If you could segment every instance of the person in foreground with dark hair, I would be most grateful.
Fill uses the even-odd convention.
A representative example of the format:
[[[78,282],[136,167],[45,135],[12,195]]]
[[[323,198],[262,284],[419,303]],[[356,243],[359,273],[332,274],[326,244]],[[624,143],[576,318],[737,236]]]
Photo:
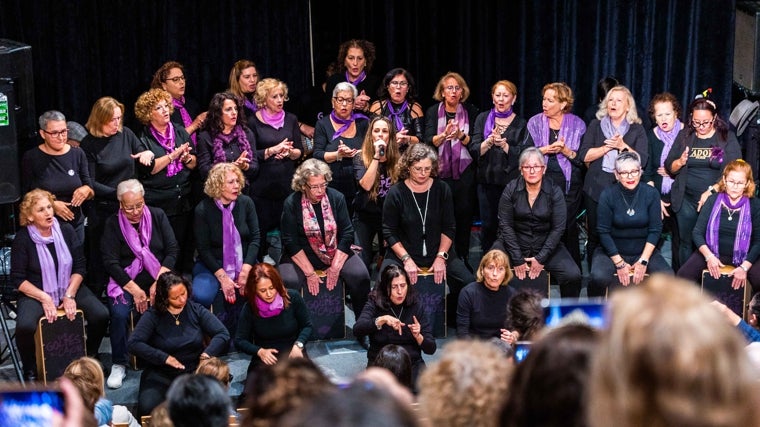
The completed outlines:
[[[228,425],[229,416],[231,412],[231,402],[226,390],[219,381],[213,377],[206,375],[184,374],[174,380],[167,393],[168,411],[171,419],[175,427],[224,427]]]
[[[531,341],[538,336],[544,326],[544,317],[541,303],[543,296],[538,291],[531,289],[522,289],[517,291],[510,301],[507,308],[507,317],[505,323],[505,328],[512,337],[509,341],[514,342],[518,340],[525,341]]]
[[[374,361],[373,366],[386,369],[393,374],[400,384],[411,390],[412,389],[411,370],[411,359],[408,352],[402,347],[394,344],[389,344],[382,347]]]
[[[227,347],[230,338],[229,333],[222,323],[204,307],[190,300],[192,290],[190,282],[174,272],[166,272],[159,276],[156,286],[155,304],[143,314],[128,341],[129,352],[145,361],[146,366],[141,376],[138,398],[138,416],[149,414],[153,408],[163,401],[166,393],[173,380],[182,374],[194,372],[202,359],[220,355]],[[209,337],[208,344],[204,346],[205,336]]]

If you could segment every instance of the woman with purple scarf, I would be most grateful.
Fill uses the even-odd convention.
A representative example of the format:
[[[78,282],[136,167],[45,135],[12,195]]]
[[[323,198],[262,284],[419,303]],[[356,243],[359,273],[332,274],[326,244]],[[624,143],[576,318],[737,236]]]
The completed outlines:
[[[650,160],[647,164],[642,179],[648,184],[659,190],[661,194],[661,212],[663,219],[663,228],[665,232],[670,231],[672,238],[672,249],[671,264],[676,272],[681,264],[678,248],[680,244],[680,239],[674,213],[671,207],[670,196],[673,180],[665,168],[665,160],[679,133],[685,127],[679,118],[682,112],[680,104],[673,94],[665,92],[654,96],[650,102],[648,112],[657,125],[647,133]]]
[[[68,320],[73,320],[78,309],[82,310],[87,321],[87,355],[96,356],[108,324],[108,311],[88,287],[81,285],[85,271],[85,259],[82,244],[79,240],[73,227],[67,223],[59,222],[55,217],[53,206],[55,197],[47,191],[36,189],[25,194],[19,208],[20,228],[17,232],[12,245],[11,272],[11,283],[18,291],[16,327],[15,336],[26,380],[35,381],[37,371],[35,353],[34,335],[39,318],[43,316],[51,323],[57,320],[57,309],[63,309]]]
[[[207,112],[197,113],[201,109],[195,101],[185,96],[186,86],[186,79],[183,66],[179,62],[173,61],[168,61],[159,68],[154,75],[151,84],[151,89],[162,89],[169,92],[174,110],[171,115],[172,122],[182,126],[190,136],[194,147],[197,143],[196,134],[200,129],[206,118]]]
[[[440,79],[432,97],[439,102],[429,107],[426,113],[425,141],[438,149],[439,172],[438,177],[450,187],[453,196],[456,226],[456,235],[454,241],[455,250],[470,271],[474,271],[468,262],[473,214],[477,205],[475,179],[477,163],[473,159],[467,147],[472,140],[471,133],[478,111],[473,105],[465,102],[470,94],[470,89],[462,76],[454,72],[449,72]]]
[[[178,256],[179,248],[167,216],[160,208],[146,206],[143,186],[138,180],[131,179],[119,183],[116,190],[120,206],[119,212],[107,219],[101,245],[101,250],[105,269],[110,278],[107,290],[111,319],[110,334],[113,366],[107,382],[108,388],[120,388],[126,373],[127,356],[127,327],[130,314],[134,309],[139,313],[144,313],[152,303],[155,292],[156,281],[159,275],[174,268]]]
[[[383,79],[382,85],[378,90],[379,99],[373,102],[370,108],[371,114],[387,117],[394,123],[400,151],[403,152],[411,145],[424,140],[423,127],[424,113],[422,107],[416,100],[417,94],[415,81],[410,72],[402,68],[395,68],[387,72]]]
[[[371,73],[375,58],[375,45],[370,41],[358,39],[352,39],[342,43],[339,48],[336,63],[336,72],[328,78],[325,84],[325,93],[332,97],[335,86],[342,82],[351,83],[357,90],[356,101],[351,107],[358,112],[368,112],[371,104],[372,98],[376,97],[379,84],[378,77]],[[326,101],[323,112],[330,111],[333,104],[331,100]]]
[[[750,164],[740,159],[729,162],[725,167],[721,178],[714,186],[717,192],[708,198],[702,207],[692,234],[693,240],[698,249],[686,260],[678,271],[678,276],[699,282],[703,269],[707,268],[713,278],[719,278],[721,267],[732,266],[732,288],[738,289],[748,284],[752,287],[752,294],[760,290],[760,269],[757,260],[760,255],[760,202],[755,196],[755,184]]]
[[[360,153],[363,141],[368,128],[368,121],[365,115],[354,112],[353,106],[358,95],[357,88],[350,83],[342,82],[336,85],[333,91],[332,103],[333,109],[329,115],[320,119],[316,126],[313,157],[329,164],[333,174],[333,179],[330,185],[342,193],[346,199],[350,215],[353,215],[353,202],[356,195],[357,188],[353,173],[353,157]]]
[[[527,125],[528,130],[535,144],[544,156],[546,167],[546,177],[562,189],[565,196],[567,212],[566,227],[561,240],[580,269],[581,257],[577,224],[577,218],[582,200],[583,173],[585,166],[578,154],[582,138],[586,130],[585,122],[571,112],[574,100],[572,89],[563,82],[547,83],[542,90],[542,112],[530,118]]]
[[[135,115],[144,125],[140,138],[141,146],[152,153],[153,157],[149,165],[136,164],[137,176],[145,190],[145,200],[148,205],[162,209],[168,218],[180,249],[177,265],[178,270],[189,273],[192,268],[192,259],[194,248],[190,242],[193,205],[190,200],[192,171],[197,165],[194,144],[185,128],[172,122],[171,115],[174,109],[170,93],[162,89],[151,89],[139,96],[135,104]]]

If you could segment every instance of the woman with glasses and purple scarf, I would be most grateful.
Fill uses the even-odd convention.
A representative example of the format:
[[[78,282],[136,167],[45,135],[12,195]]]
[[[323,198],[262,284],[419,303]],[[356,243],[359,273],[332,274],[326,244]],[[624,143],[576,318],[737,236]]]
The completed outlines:
[[[383,79],[382,85],[378,90],[379,99],[373,102],[370,108],[371,114],[387,117],[394,123],[399,148],[402,153],[411,145],[424,140],[423,127],[424,113],[421,105],[416,100],[417,94],[415,81],[411,73],[402,68],[395,68],[387,72]]]
[[[179,252],[179,248],[167,215],[159,208],[146,205],[143,185],[135,178],[119,183],[116,190],[120,206],[119,212],[107,219],[101,245],[101,249],[105,271],[110,276],[107,292],[111,316],[110,333],[113,366],[107,382],[108,388],[120,388],[125,375],[128,358],[127,351],[127,326],[132,309],[143,314],[152,303],[156,290],[156,281],[159,275],[174,268]]]
[[[200,112],[200,107],[196,102],[185,95],[186,87],[186,78],[183,65],[175,61],[168,61],[161,66],[155,73],[151,85],[151,89],[164,89],[171,95],[172,103],[174,109],[171,115],[172,122],[181,125],[189,134],[194,148],[197,142],[197,131],[199,131],[203,124],[208,112]]]
[[[739,159],[729,162],[725,167],[721,178],[714,186],[716,193],[707,198],[701,209],[692,233],[693,241],[698,248],[683,264],[678,271],[678,276],[699,282],[703,269],[707,268],[713,278],[719,278],[721,267],[731,266],[732,288],[738,289],[748,284],[753,287],[752,293],[757,292],[760,287],[760,269],[757,260],[760,255],[760,202],[755,196],[755,184],[750,164]]]
[[[679,260],[683,263],[690,257],[694,249],[692,234],[700,209],[709,195],[715,192],[713,184],[719,180],[724,166],[734,160],[741,158],[741,148],[735,135],[729,128],[727,123],[718,115],[716,104],[706,97],[708,90],[692,102],[689,108],[689,120],[688,127],[679,133],[669,152],[665,161],[665,169],[674,180],[671,189],[671,209],[675,211],[680,240],[679,247],[672,250],[679,250]]]
[[[353,106],[358,95],[357,88],[350,83],[342,82],[336,85],[333,91],[332,104],[333,108],[329,115],[317,121],[314,137],[314,148],[313,157],[328,163],[332,171],[333,179],[329,185],[344,194],[349,211],[349,215],[353,215],[353,203],[357,190],[356,182],[353,172],[353,157],[361,153],[362,144],[368,128],[368,121],[365,115],[355,112]]]

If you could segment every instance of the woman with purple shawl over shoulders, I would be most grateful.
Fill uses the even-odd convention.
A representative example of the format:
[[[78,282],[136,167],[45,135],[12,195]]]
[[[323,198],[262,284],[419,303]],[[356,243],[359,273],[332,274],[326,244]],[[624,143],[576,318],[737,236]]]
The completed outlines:
[[[472,141],[468,146],[471,156],[477,160],[477,191],[481,222],[481,246],[484,254],[491,248],[498,231],[498,207],[500,198],[507,183],[519,176],[518,158],[523,149],[534,145],[531,135],[527,132],[525,119],[516,115],[513,110],[513,106],[516,101],[517,87],[511,81],[501,80],[493,85],[491,89],[493,108],[480,113],[475,120]]]
[[[734,267],[731,272],[733,289],[738,289],[748,284],[752,286],[752,294],[760,290],[760,265],[757,261],[760,256],[760,202],[755,196],[755,183],[750,165],[742,159],[730,161],[724,168],[721,179],[714,185],[716,193],[708,197],[700,212],[692,234],[693,241],[697,249],[682,265],[677,275],[699,283],[703,269],[707,268],[711,276],[717,279],[720,275],[720,268],[726,266]]]
[[[167,216],[160,208],[146,206],[144,197],[145,191],[141,183],[135,179],[129,179],[118,184],[116,192],[120,205],[119,211],[106,220],[104,234],[101,240],[101,250],[105,269],[110,278],[107,288],[108,299],[111,316],[110,336],[113,366],[107,383],[110,388],[120,388],[128,360],[127,349],[127,327],[130,314],[134,309],[139,313],[144,313],[152,302],[155,295],[156,280],[160,274],[174,268],[179,252],[179,248]]]
[[[69,320],[73,320],[77,309],[81,309],[87,321],[87,355],[95,356],[106,331],[108,319],[108,311],[88,287],[81,285],[85,271],[85,259],[82,245],[71,225],[58,221],[55,217],[53,205],[55,197],[47,191],[35,189],[25,195],[19,207],[20,228],[16,234],[12,245],[11,270],[10,280],[14,288],[19,290],[15,336],[26,380],[36,380],[36,368],[34,335],[39,319],[43,316],[51,323],[57,320],[57,309],[62,308]]]
[[[542,90],[542,112],[530,118],[527,127],[535,145],[544,155],[546,166],[546,177],[562,189],[565,195],[567,214],[566,228],[561,238],[579,268],[581,260],[577,222],[577,218],[582,200],[583,172],[585,168],[582,158],[577,155],[586,129],[584,121],[571,112],[574,100],[572,89],[563,82],[547,83]]]
[[[455,72],[448,72],[439,81],[432,97],[439,102],[429,107],[426,113],[425,141],[437,148],[439,163],[439,178],[449,186],[452,191],[455,212],[456,232],[454,244],[457,253],[471,272],[472,268],[468,263],[472,222],[476,204],[475,178],[477,164],[468,150],[468,145],[472,140],[471,133],[479,110],[474,106],[466,102],[470,94],[470,89],[462,76]]]
[[[353,173],[353,157],[361,152],[362,145],[368,126],[368,121],[366,116],[360,113],[354,112],[353,106],[358,95],[357,88],[350,83],[342,82],[336,85],[333,91],[332,103],[333,109],[329,115],[320,119],[316,125],[313,157],[327,163],[332,171],[333,180],[330,182],[330,186],[341,192],[345,197],[349,211],[349,215],[353,216],[353,201],[356,195],[357,188]]]

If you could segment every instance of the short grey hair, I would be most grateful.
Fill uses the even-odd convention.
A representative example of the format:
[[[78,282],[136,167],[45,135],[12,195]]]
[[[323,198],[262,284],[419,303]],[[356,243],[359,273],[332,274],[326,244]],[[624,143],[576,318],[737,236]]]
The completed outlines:
[[[336,97],[338,93],[345,91],[349,91],[353,94],[353,98],[356,98],[358,96],[358,92],[357,88],[353,84],[346,82],[339,82],[333,90],[332,97]]]
[[[116,190],[117,199],[121,202],[123,195],[129,192],[140,195],[144,197],[145,193],[143,185],[136,179],[129,179],[119,183]]]
[[[51,110],[45,112],[39,116],[38,123],[41,130],[46,130],[48,122],[53,121],[62,121],[66,122],[65,115],[59,111],[55,110]]]
[[[529,147],[524,150],[520,155],[519,160],[519,166],[522,167],[531,157],[535,157],[538,159],[542,166],[545,166],[544,156],[541,152],[539,148],[535,147]]]
[[[294,191],[301,192],[306,191],[308,181],[309,177],[322,176],[328,184],[332,179],[332,172],[329,166],[324,162],[314,158],[312,158],[305,161],[299,166],[295,172],[291,183],[291,187]]]
[[[631,151],[626,152],[620,153],[617,157],[615,161],[615,171],[619,171],[623,163],[632,162],[636,164],[639,170],[641,166],[640,156],[635,152]]]

